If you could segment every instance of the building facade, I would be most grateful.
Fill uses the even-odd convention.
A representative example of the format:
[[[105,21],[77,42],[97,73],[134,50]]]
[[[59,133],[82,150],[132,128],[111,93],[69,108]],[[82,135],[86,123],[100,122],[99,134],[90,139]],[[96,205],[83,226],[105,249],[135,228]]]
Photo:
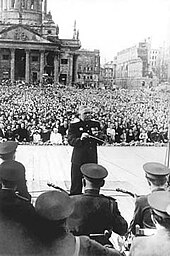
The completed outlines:
[[[116,66],[115,61],[111,61],[106,63],[105,63],[101,69],[101,81],[103,84],[105,88],[114,88],[115,84],[116,72]]]
[[[99,86],[100,70],[100,54],[99,50],[97,50],[91,51],[82,49],[78,51],[79,54],[77,60],[77,83],[81,85],[79,86],[86,87],[92,87],[96,88]]]
[[[139,42],[139,44],[129,48],[123,50],[117,53],[116,60],[116,84],[120,87],[126,88],[130,88],[139,87],[151,82],[151,78],[149,76],[149,57],[150,45],[150,41],[145,40],[144,42]]]
[[[77,79],[77,60],[78,56],[77,52],[81,46],[78,35],[71,39],[59,39],[59,28],[53,21],[51,13],[47,11],[47,0],[0,0],[0,80],[7,79],[11,79],[12,83],[15,80],[23,80],[28,83],[38,81],[42,82],[44,74],[52,78],[55,83],[61,83],[66,85],[70,85],[75,83]]]

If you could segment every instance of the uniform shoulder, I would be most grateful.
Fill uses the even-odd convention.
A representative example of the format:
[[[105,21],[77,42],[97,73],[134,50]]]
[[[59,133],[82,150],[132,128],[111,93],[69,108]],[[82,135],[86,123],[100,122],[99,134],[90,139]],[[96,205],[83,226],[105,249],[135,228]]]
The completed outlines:
[[[70,126],[71,124],[75,124],[80,123],[80,119],[76,118],[75,118],[70,122]]]
[[[147,201],[148,195],[143,195],[138,197],[137,198],[135,202],[136,205],[143,205],[148,204],[148,199]]]
[[[99,195],[103,198],[105,198],[109,200],[109,201],[116,202],[116,199],[110,196],[106,196],[102,194]]]
[[[17,198],[26,202],[29,202],[29,199],[22,196],[16,193],[16,196]]]
[[[92,119],[91,119],[91,122],[93,122],[97,124],[101,124],[100,123],[98,120]]]

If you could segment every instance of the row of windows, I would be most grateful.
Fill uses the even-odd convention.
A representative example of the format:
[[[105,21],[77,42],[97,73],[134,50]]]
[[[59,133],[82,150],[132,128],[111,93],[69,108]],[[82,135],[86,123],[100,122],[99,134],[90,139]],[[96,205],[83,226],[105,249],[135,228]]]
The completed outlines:
[[[35,55],[36,56],[31,56],[31,61],[34,62],[38,62],[39,61],[39,57]],[[10,55],[8,54],[3,54],[2,57],[3,60],[9,60],[10,59]],[[68,59],[61,59],[61,64],[68,64]]]
[[[8,54],[3,54],[2,57],[3,60],[9,60],[10,59],[10,55]],[[32,62],[38,62],[39,59],[38,56],[32,56],[32,59],[31,57]]]
[[[88,80],[92,80],[93,78],[93,76],[92,75],[88,76],[81,76],[79,73],[78,75],[78,79]]]

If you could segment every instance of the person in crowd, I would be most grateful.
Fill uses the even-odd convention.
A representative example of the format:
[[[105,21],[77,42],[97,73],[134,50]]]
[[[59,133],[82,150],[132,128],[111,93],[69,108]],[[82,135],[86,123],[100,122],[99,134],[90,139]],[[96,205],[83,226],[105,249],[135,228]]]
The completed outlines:
[[[107,139],[109,143],[109,144],[113,144],[113,143],[115,140],[115,131],[113,123],[108,123],[108,127],[106,133],[107,131]]]
[[[68,122],[65,118],[63,121],[64,122],[60,124],[62,125],[59,126],[59,132],[62,136],[62,142],[64,145],[64,142],[67,136],[68,130]]]
[[[42,127],[41,128],[41,136],[42,142],[47,143],[51,140],[50,139],[51,130],[47,123],[44,123]]]
[[[120,143],[121,141],[121,137],[123,133],[123,130],[120,126],[118,122],[115,122],[115,141],[116,143]]]
[[[62,136],[60,132],[59,134],[59,129],[56,127],[54,127],[50,135],[50,142],[55,145],[62,145]]]
[[[85,163],[97,163],[98,161],[97,150],[97,144],[101,143],[97,138],[98,135],[100,130],[100,125],[99,121],[91,120],[91,110],[87,105],[86,107],[85,105],[80,107],[79,111],[80,115],[80,117],[79,121],[74,123],[70,123],[69,129],[68,132],[68,142],[72,147],[73,145],[73,150],[71,162],[72,162],[71,169],[71,184],[70,193],[71,195],[76,194],[80,194],[82,191],[82,174],[80,170],[81,165]],[[95,137],[90,137],[93,136]]]
[[[134,133],[132,128],[129,128],[126,134],[126,142],[128,143],[132,143],[136,140],[135,139]]]
[[[156,227],[157,233],[156,231],[154,235],[150,236],[138,237],[134,238],[131,247],[130,251],[129,256],[136,256],[140,255],[145,256],[162,256],[160,255],[169,256],[170,254],[170,239],[169,235],[170,231],[170,191],[157,191],[153,193],[151,193],[148,197],[148,203],[151,209],[153,222],[154,222]]]
[[[139,140],[142,145],[142,143],[146,144],[147,142],[148,136],[146,130],[145,131],[142,127],[140,130]]]
[[[5,136],[4,124],[1,122],[0,123],[0,140],[2,140]]]
[[[41,142],[42,141],[41,138],[41,129],[37,129],[33,131],[32,135],[33,143],[37,144]]]
[[[161,137],[159,132],[158,131],[157,125],[154,125],[153,129],[150,135],[151,142],[155,143],[156,142],[161,142]]]
[[[16,123],[16,125],[14,131],[15,140],[19,142],[20,136],[20,124]]]
[[[23,121],[20,126],[20,129],[18,131],[18,137],[19,135],[18,140],[20,142],[29,142],[30,140],[28,131],[25,126],[25,124]]]
[[[126,233],[128,225],[126,221],[122,216],[118,208],[117,202],[112,197],[108,197],[100,194],[100,190],[103,185],[104,187],[105,179],[108,174],[107,170],[103,166],[93,163],[89,163],[81,165],[81,171],[83,175],[84,194],[70,196],[74,202],[74,209],[68,220],[68,223],[71,231],[75,235],[103,234],[105,230],[113,231],[122,236]]]
[[[9,161],[12,163],[13,162],[15,163],[16,154],[17,146],[18,148],[18,143],[14,141],[6,141],[1,143],[0,144],[0,157],[2,164]],[[25,171],[25,167],[20,163],[20,169],[22,169],[22,172],[21,179],[17,180],[17,190],[20,195],[26,198],[30,201],[31,201],[31,196],[28,191],[28,189],[26,183]]]
[[[6,130],[5,133],[5,138],[10,141],[14,141],[15,140],[15,136],[13,131],[12,130],[10,125],[8,125]]]
[[[38,231],[38,238],[41,242],[43,246],[39,251],[39,255],[43,255],[68,256],[66,255],[82,256],[80,255],[86,256],[111,255],[115,256],[117,255],[121,255],[119,252],[113,249],[107,248],[96,242],[90,239],[86,236],[81,236],[77,237],[70,233],[67,223],[67,220],[74,208],[74,205],[72,200],[66,192],[57,190],[53,190],[41,194],[37,199],[35,203],[35,209],[40,218],[40,222],[41,224]]]
[[[170,173],[170,169],[168,168],[164,165],[160,163],[156,162],[148,162],[143,165],[143,166],[145,173],[146,178],[152,194],[156,191],[165,190],[167,189],[168,181],[168,177]],[[152,220],[151,217],[150,207],[148,203],[148,195],[143,195],[145,196],[141,196],[136,199],[135,206],[134,215],[129,228],[128,232],[132,232],[135,236],[135,233],[136,225],[139,225],[141,229],[142,228],[155,228],[155,225]]]

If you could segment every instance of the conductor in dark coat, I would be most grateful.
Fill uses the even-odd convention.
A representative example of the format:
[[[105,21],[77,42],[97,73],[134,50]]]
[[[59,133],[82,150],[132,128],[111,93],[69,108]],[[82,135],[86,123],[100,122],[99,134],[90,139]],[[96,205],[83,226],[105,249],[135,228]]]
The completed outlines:
[[[70,195],[79,194],[82,192],[82,174],[80,170],[81,165],[87,163],[97,163],[98,161],[97,150],[97,143],[102,144],[100,140],[97,140],[97,137],[98,136],[101,129],[100,127],[100,123],[98,121],[92,120],[91,119],[91,110],[90,108],[86,106],[82,106],[79,111],[80,115],[80,119],[75,122],[70,124],[68,132],[68,141],[69,145],[73,146],[73,149],[71,161],[72,162],[71,169],[71,184]],[[89,136],[95,136],[96,138],[96,139],[95,139]]]
[[[90,164],[85,164],[81,166],[81,170],[84,177],[83,181],[85,189],[84,194],[71,196],[74,203],[74,210],[68,220],[69,227],[75,236],[76,235],[102,234],[107,230],[113,231],[121,235],[125,235],[128,225],[125,219],[122,217],[115,199],[111,197],[105,196],[100,193],[100,189],[105,183],[104,179],[108,174],[107,170],[103,166],[93,163],[88,163]]]
[[[143,165],[143,167],[145,171],[146,178],[148,182],[151,192],[152,193],[163,190],[164,191],[167,187],[168,180],[168,176],[170,172],[170,169],[168,168],[164,165],[160,163],[156,162],[149,162]],[[148,202],[148,195],[145,195],[138,197],[135,203],[135,209],[133,218],[130,224],[129,231],[135,234],[135,230],[137,224],[138,226],[139,224],[140,228],[155,228],[155,224],[153,222],[151,218],[151,211],[150,206]]]

